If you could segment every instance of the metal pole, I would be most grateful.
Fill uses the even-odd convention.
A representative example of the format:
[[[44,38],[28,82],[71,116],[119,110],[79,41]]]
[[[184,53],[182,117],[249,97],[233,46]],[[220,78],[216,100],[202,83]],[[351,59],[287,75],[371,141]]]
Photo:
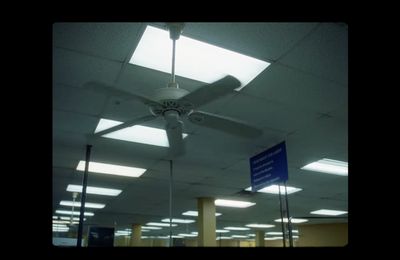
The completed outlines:
[[[281,192],[280,185],[278,185],[279,189],[279,194],[280,206],[281,220],[281,224],[283,240],[283,246],[286,247],[286,239],[284,226],[283,217],[283,212],[282,205]]]
[[[83,180],[82,188],[81,201],[80,214],[79,221],[78,234],[77,243],[77,247],[81,247],[82,238],[83,224],[85,206],[86,194],[87,183],[88,175],[88,170],[90,158],[90,154],[92,145],[86,145],[86,159],[84,175]]]
[[[173,169],[173,164],[171,159],[170,162],[170,181],[169,198],[169,207],[170,225],[170,247],[172,247],[172,185],[173,177],[172,173]]]
[[[176,41],[177,40],[173,39],[173,46],[172,61],[172,83],[175,83],[175,49]]]
[[[290,247],[293,247],[292,229],[291,226],[291,219],[289,211],[288,199],[287,192],[286,181],[284,182],[285,190],[286,205],[286,209],[288,221],[289,238]]]

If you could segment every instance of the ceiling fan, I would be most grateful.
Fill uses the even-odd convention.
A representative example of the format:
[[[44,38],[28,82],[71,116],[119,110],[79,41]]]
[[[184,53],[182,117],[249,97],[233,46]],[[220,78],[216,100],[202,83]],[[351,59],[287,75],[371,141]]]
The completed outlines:
[[[170,147],[170,152],[172,156],[177,156],[184,153],[184,147],[182,134],[183,130],[183,124],[182,119],[188,119],[191,123],[210,128],[222,131],[242,137],[252,138],[262,134],[261,130],[248,125],[244,122],[231,118],[201,111],[195,109],[200,106],[208,103],[225,95],[230,93],[241,85],[241,82],[233,76],[228,75],[210,84],[207,84],[191,92],[181,88],[175,80],[175,43],[179,38],[184,26],[184,23],[167,23],[169,34],[173,44],[171,81],[165,88],[156,89],[151,97],[147,97],[116,89],[112,86],[96,81],[91,81],[84,84],[85,88],[104,94],[123,97],[140,101],[149,107],[152,114],[130,120],[115,126],[93,134],[97,137],[125,128],[144,123],[162,115],[167,123],[165,127]]]

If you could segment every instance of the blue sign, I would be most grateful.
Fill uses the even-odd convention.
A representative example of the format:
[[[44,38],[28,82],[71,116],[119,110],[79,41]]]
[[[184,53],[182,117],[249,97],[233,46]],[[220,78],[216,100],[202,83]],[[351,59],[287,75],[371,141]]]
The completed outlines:
[[[251,179],[251,183],[252,191],[255,192],[263,188],[271,185],[275,183],[279,183],[288,180],[288,171],[286,151],[285,142],[283,142],[261,153],[250,158]]]

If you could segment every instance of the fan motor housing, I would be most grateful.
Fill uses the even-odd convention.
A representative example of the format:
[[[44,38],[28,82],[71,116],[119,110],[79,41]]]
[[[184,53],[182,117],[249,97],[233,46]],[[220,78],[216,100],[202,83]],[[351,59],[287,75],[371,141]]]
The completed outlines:
[[[163,115],[167,111],[173,110],[178,112],[180,116],[181,115],[185,115],[192,111],[194,106],[191,103],[181,99],[190,92],[184,89],[168,87],[166,88],[157,89],[153,94],[152,99],[158,102],[160,104],[152,104],[150,107],[150,112],[154,115],[158,116],[159,115]]]

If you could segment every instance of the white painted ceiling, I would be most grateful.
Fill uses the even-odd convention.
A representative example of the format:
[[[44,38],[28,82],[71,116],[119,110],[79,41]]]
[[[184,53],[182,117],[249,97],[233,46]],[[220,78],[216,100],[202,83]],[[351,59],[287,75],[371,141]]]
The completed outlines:
[[[174,161],[173,206],[173,217],[182,219],[182,212],[197,209],[197,197],[210,197],[239,199],[257,202],[255,206],[245,209],[217,207],[217,211],[224,215],[217,217],[217,227],[255,223],[277,224],[272,221],[280,216],[278,195],[242,193],[243,189],[250,186],[249,158],[275,144],[286,141],[289,170],[288,185],[303,188],[301,192],[289,195],[290,214],[296,217],[310,216],[309,212],[320,208],[348,210],[348,178],[344,177],[305,171],[299,168],[312,161],[323,158],[348,161],[348,73],[348,30],[343,24],[327,23],[186,23],[183,35],[273,63],[243,89],[204,106],[200,110],[236,118],[257,126],[263,130],[263,135],[255,139],[243,139],[185,122],[184,130],[190,134],[185,140],[187,153]],[[75,170],[79,160],[85,160],[86,135],[93,133],[100,118],[105,118],[122,121],[149,114],[147,107],[138,101],[124,101],[117,98],[94,93],[81,88],[86,81],[96,80],[106,82],[124,90],[139,94],[148,94],[154,89],[166,86],[170,78],[169,74],[133,65],[128,62],[146,26],[164,27],[164,23],[54,23],[53,28],[53,211],[68,208],[59,205],[60,200],[72,200],[72,194],[66,191],[67,184],[81,184],[83,175]],[[128,178],[89,173],[88,185],[123,189],[118,197],[87,195],[87,201],[105,203],[105,209],[87,209],[95,213],[95,217],[89,217],[85,224],[112,226],[119,228],[129,227],[131,223],[145,223],[169,217],[169,165],[166,148],[102,138],[93,145],[91,160],[140,167],[149,169],[139,178]],[[180,87],[192,91],[204,83],[177,76]],[[196,231],[196,223],[178,225],[173,232]],[[310,219],[310,223],[348,221],[345,219]],[[168,228],[160,231],[148,231],[145,235],[168,233]],[[147,124],[163,126],[162,118]],[[281,230],[278,224],[272,231]]]

